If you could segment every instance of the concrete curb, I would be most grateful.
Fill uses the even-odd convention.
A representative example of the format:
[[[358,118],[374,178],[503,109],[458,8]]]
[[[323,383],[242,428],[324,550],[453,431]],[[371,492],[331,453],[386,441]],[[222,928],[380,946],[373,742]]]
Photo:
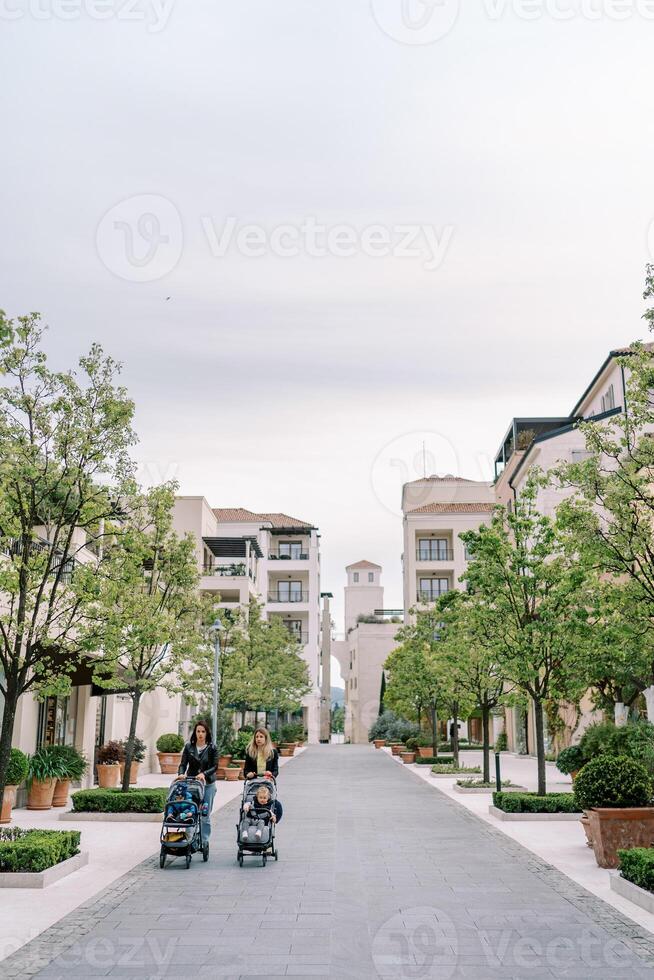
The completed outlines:
[[[647,912],[654,913],[654,893],[640,887],[622,877],[619,871],[610,871],[610,887],[612,891],[642,908]]]
[[[27,888],[42,889],[51,885],[89,863],[89,857],[88,852],[80,852],[80,853],[42,872],[6,872],[0,873],[0,888]]]
[[[163,818],[163,811],[159,813],[137,813],[133,812],[115,813],[93,812],[80,812],[69,811],[59,814],[59,821],[72,822],[86,821],[97,822],[161,822]]]
[[[489,813],[500,821],[523,822],[580,821],[582,813],[508,813],[490,804],[489,809]]]
[[[495,790],[494,788],[460,787],[455,783],[452,788],[455,792],[466,795],[483,794],[492,794]],[[520,786],[509,786],[503,788],[502,792],[527,792],[527,788]]]

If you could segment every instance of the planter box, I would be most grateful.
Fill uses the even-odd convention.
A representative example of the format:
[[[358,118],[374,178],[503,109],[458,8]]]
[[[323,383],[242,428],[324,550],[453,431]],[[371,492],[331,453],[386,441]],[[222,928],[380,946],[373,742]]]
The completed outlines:
[[[67,811],[59,815],[59,820],[67,822],[87,821],[94,822],[153,822],[160,823],[163,818],[163,811],[158,813],[136,812],[113,813],[109,812],[79,812]]]
[[[398,756],[404,747],[401,743],[392,743],[391,746],[391,752],[393,756]]]
[[[508,813],[490,804],[488,813],[502,821],[515,822],[524,822],[579,821],[582,813]]]
[[[182,753],[173,753],[157,752],[161,773],[168,775],[176,775],[178,771],[181,761]]]
[[[52,806],[53,798],[57,781],[56,778],[51,777],[42,781],[34,779],[29,787],[27,807],[28,810],[49,810]]]
[[[71,780],[69,777],[64,779],[58,779],[56,785],[52,803],[52,807],[65,807],[68,802]]]
[[[0,888],[31,888],[42,889],[67,876],[87,864],[89,859],[88,852],[82,852],[42,872],[0,872]]]
[[[98,787],[105,789],[118,787],[120,782],[120,765],[97,764]]]
[[[463,794],[491,794],[495,791],[495,787],[486,788],[474,787],[461,787],[456,784],[453,787],[454,791]],[[527,792],[526,788],[521,786],[505,786],[502,791],[505,792]]]
[[[375,749],[379,749],[383,747],[386,743],[386,739],[374,739],[373,742]]]
[[[638,847],[651,847],[654,840],[654,807],[643,807],[639,808],[608,808],[592,809],[588,811],[593,848],[598,866],[604,868],[617,868],[619,864],[618,849]]]
[[[0,815],[0,824],[9,824],[11,821],[11,811],[16,801],[16,797],[18,786],[16,785],[7,785],[5,786]]]
[[[133,785],[137,783],[138,774],[140,765],[140,762],[133,760],[130,766],[129,784]],[[125,763],[119,763],[120,777],[120,783],[122,783],[125,770]]]
[[[429,758],[433,757],[433,746],[422,746],[417,748],[418,754],[420,758]]]
[[[400,756],[403,763],[406,764],[415,764],[416,754],[411,751],[409,752],[402,752]]]
[[[651,892],[623,878],[620,873],[613,870],[610,874],[610,886],[611,890],[637,905],[650,913],[654,913],[654,893]]]

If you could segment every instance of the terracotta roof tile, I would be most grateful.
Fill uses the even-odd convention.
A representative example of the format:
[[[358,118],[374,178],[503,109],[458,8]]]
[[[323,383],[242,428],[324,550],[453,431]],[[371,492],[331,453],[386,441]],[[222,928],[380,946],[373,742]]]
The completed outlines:
[[[482,513],[491,513],[496,505],[492,502],[454,502],[450,503],[431,503],[407,512],[409,514],[436,514],[459,513],[469,513],[473,514]]]
[[[381,569],[380,565],[364,560],[360,561],[346,566],[346,569]]]
[[[314,526],[307,522],[279,512],[271,513],[256,513],[244,508],[214,508],[213,512],[219,522],[226,523],[270,523],[274,527],[303,527],[310,528]]]
[[[410,485],[419,483],[430,482],[441,483],[439,482],[458,483],[472,483],[479,482],[470,479],[456,476],[449,474],[443,476],[435,475],[426,476],[416,480],[410,481],[405,485]]]

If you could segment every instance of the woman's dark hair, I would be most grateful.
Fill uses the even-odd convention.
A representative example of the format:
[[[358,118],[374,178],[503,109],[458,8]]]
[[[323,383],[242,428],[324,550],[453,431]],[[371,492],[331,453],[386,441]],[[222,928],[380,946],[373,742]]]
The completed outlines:
[[[202,721],[198,721],[194,726],[190,739],[191,745],[196,745],[197,741],[197,731],[198,727],[204,728],[206,732],[206,743],[211,745],[212,741],[212,734],[210,726],[206,722]]]

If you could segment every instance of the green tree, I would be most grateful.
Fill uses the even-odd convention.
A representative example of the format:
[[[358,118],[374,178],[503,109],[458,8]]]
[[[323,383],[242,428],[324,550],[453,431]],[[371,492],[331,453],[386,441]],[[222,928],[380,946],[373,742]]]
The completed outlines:
[[[487,783],[490,779],[490,723],[493,710],[509,699],[511,687],[499,665],[494,643],[489,640],[484,627],[483,609],[479,609],[480,598],[476,593],[452,590],[440,598],[438,608],[442,620],[440,658],[446,672],[451,675],[453,687],[462,700],[472,700],[473,705],[481,711],[483,739],[483,778]]]
[[[333,733],[340,734],[344,734],[345,709],[343,705],[338,705],[332,710],[331,730]]]
[[[125,504],[125,513],[99,575],[89,575],[88,589],[94,589],[91,607],[92,621],[86,631],[85,642],[90,650],[103,650],[96,663],[95,681],[106,689],[118,689],[128,694],[132,703],[129,732],[125,748],[125,770],[122,789],[127,792],[140,706],[144,694],[160,686],[174,692],[179,686],[177,674],[184,664],[198,658],[201,639],[201,607],[197,589],[198,575],[194,540],[189,534],[180,540],[171,527],[176,485],[170,483],[130,497]]]
[[[66,693],[81,653],[80,638],[87,610],[89,576],[79,575],[81,552],[96,571],[100,568],[108,527],[116,516],[118,500],[132,472],[127,449],[136,441],[132,428],[133,404],[117,381],[119,366],[96,345],[79,362],[78,371],[58,372],[50,370],[42,345],[42,327],[37,313],[3,322],[4,345],[0,345],[0,469],[0,688],[5,702],[0,735],[0,792],[2,796],[18,700],[24,694]]]
[[[538,512],[536,497],[543,478],[533,471],[510,513],[502,507],[496,508],[490,523],[460,536],[474,553],[466,574],[468,585],[478,597],[476,608],[479,625],[492,644],[499,672],[531,700],[534,710],[538,767],[538,794],[546,794],[544,710],[548,701],[576,701],[585,688],[584,656],[588,640],[588,611],[592,604],[596,579],[587,565],[571,547],[569,539],[556,521]]]

